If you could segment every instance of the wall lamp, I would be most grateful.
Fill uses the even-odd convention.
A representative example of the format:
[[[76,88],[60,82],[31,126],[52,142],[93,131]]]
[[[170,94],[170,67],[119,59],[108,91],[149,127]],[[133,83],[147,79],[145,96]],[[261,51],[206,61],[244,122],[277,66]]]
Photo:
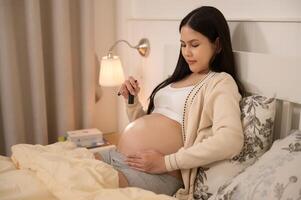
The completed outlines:
[[[137,50],[141,56],[146,57],[149,55],[150,49],[150,44],[148,39],[144,38],[142,38],[136,46],[131,45],[128,41],[124,40],[118,40],[113,44],[109,50],[107,55],[103,57],[102,58],[100,63],[99,84],[102,86],[117,86],[123,83],[124,79],[124,75],[121,62],[118,56],[114,55],[113,54],[113,50],[118,43],[123,42],[125,43],[130,47]]]

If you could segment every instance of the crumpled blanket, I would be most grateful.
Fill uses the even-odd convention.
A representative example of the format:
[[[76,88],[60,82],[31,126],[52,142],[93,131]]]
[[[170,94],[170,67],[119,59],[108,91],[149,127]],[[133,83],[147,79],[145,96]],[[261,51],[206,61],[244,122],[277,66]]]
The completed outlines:
[[[28,171],[38,178],[45,187],[55,198],[63,200],[69,200],[112,199],[155,199],[162,200],[175,198],[164,195],[158,195],[152,192],[137,188],[130,187],[126,188],[118,188],[118,172],[111,166],[101,161],[94,159],[93,153],[84,148],[76,148],[74,144],[70,142],[59,142],[54,144],[44,146],[40,145],[19,144],[12,147],[12,155],[11,159],[18,170],[14,170],[17,171],[24,170]],[[2,177],[2,173],[0,171],[0,182]],[[3,185],[0,183],[0,192]]]

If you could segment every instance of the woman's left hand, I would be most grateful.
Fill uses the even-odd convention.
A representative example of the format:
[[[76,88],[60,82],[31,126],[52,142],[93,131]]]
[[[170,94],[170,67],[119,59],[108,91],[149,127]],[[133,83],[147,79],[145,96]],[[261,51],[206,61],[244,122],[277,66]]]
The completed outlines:
[[[159,174],[167,172],[165,164],[164,156],[165,155],[155,150],[144,150],[146,151],[141,151],[134,154],[128,155],[126,160],[125,161],[131,168],[148,173],[155,174]]]

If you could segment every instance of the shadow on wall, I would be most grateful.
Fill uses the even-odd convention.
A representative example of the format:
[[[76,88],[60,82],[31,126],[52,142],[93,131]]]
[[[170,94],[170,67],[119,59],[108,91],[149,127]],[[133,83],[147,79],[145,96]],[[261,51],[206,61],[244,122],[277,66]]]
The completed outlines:
[[[257,22],[237,22],[232,24],[232,36],[231,41],[232,39],[233,50],[238,51],[242,51],[258,53],[269,53],[268,50],[267,42],[261,29]]]
[[[100,67],[100,62],[97,56],[97,54],[95,54],[94,57],[95,63],[94,61],[95,65],[95,78],[96,82],[95,95],[95,101],[96,103],[100,100],[101,96],[101,87],[98,82],[99,82],[99,77],[100,69],[99,65]]]
[[[0,100],[0,155],[6,155],[4,137],[4,133],[3,120],[2,116],[1,103],[1,97]]]

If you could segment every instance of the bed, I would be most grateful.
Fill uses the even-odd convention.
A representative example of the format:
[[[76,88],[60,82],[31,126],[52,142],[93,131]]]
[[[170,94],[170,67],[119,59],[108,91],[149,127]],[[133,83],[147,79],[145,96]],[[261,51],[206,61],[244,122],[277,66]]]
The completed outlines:
[[[276,199],[301,199],[301,173],[300,169],[301,165],[301,111],[301,93],[298,87],[301,83],[300,75],[301,71],[300,65],[301,59],[296,57],[282,57],[278,55],[265,54],[237,51],[234,53],[238,68],[238,74],[250,96],[246,97],[241,101],[242,119],[245,137],[244,147],[240,155],[231,160],[214,164],[204,169],[200,170],[195,184],[194,199],[224,200],[229,199],[235,200],[250,199],[267,199],[271,200]],[[253,112],[251,107],[256,107]]]
[[[245,85],[248,92],[254,94],[251,100],[247,98],[241,109],[246,108],[247,103],[254,100],[266,102],[262,107],[274,115],[273,120],[273,126],[269,126],[272,132],[272,139],[267,142],[274,143],[272,147],[268,144],[263,148],[259,148],[261,153],[247,154],[248,156],[253,155],[252,162],[248,158],[248,162],[240,162],[243,157],[237,157],[235,161],[231,160],[221,163],[216,163],[200,169],[195,185],[194,199],[285,199],[294,199],[301,198],[301,173],[298,169],[301,165],[301,124],[300,115],[301,93],[299,88],[301,81],[298,77],[301,73],[300,58],[284,58],[277,56],[243,52],[234,52],[239,68],[239,76]],[[117,189],[117,173],[110,166],[93,159],[93,155],[89,150],[77,148],[71,143],[57,143],[47,146],[19,144],[13,147],[13,158],[0,156],[0,199],[4,200],[11,199],[41,199],[46,200],[65,199],[174,199],[164,195],[157,195],[151,192],[136,188]],[[271,124],[266,115],[263,124]],[[271,164],[275,159],[279,161],[277,166]],[[275,110],[270,112],[271,106],[273,102]],[[172,54],[177,57],[176,49]],[[245,117],[250,113],[247,108]],[[211,178],[213,173],[216,178]],[[225,176],[226,172],[231,175]]]

